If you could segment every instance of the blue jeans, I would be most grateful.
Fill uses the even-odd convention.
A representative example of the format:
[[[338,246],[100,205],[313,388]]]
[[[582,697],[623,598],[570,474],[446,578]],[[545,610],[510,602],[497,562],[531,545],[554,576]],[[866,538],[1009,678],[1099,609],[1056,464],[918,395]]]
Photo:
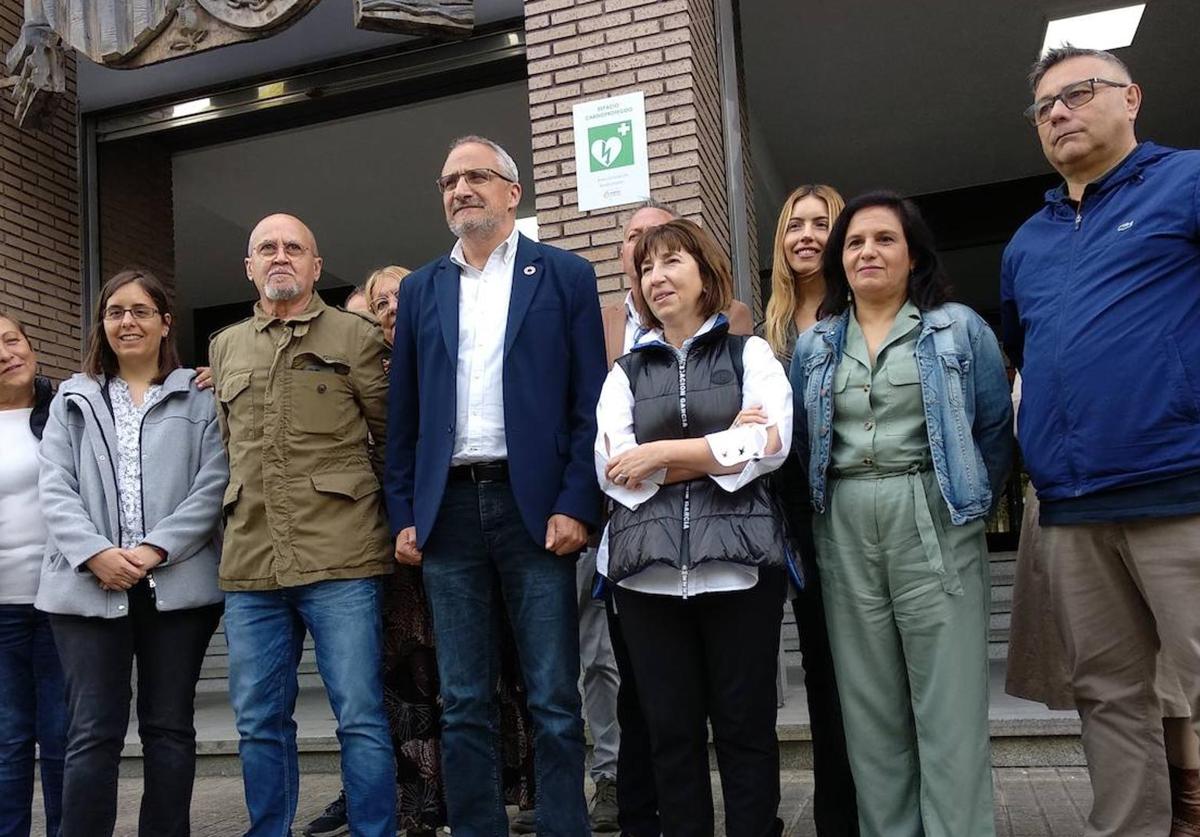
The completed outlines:
[[[378,578],[334,580],[278,590],[229,592],[226,596],[225,626],[229,652],[231,697],[239,734],[245,794],[251,824],[247,837],[288,837],[296,811],[299,777],[294,710],[298,692],[297,671],[306,630],[314,637],[317,664],[338,724],[342,775],[352,833],[358,837],[394,837],[396,780],[392,745],[384,712],[381,676],[381,588]]]
[[[0,837],[28,837],[31,830],[31,811],[34,783],[35,741],[40,749],[42,787],[47,834],[54,837],[59,829],[67,716],[64,678],[47,617],[30,605],[0,605]]]
[[[433,618],[443,705],[443,765],[450,827],[457,837],[506,837],[508,829],[500,782],[497,712],[493,697],[498,671],[497,634],[501,608],[506,609],[513,628],[534,729],[537,834],[573,837],[590,834],[584,795],[584,743],[579,688],[579,648],[574,556],[555,556],[533,541],[523,525],[508,483],[449,482],[435,526],[424,547],[423,574]]]

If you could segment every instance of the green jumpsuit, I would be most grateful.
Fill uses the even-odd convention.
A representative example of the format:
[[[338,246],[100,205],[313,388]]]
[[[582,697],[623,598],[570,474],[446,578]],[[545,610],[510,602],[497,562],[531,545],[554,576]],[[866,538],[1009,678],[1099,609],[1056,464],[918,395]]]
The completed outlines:
[[[915,347],[920,330],[920,311],[906,302],[872,365],[863,334],[852,312],[847,327],[844,350],[834,374],[834,417],[826,512],[813,518],[817,557],[863,837],[992,837],[994,830],[988,718],[988,667],[989,577],[983,520],[954,527],[932,468]]]

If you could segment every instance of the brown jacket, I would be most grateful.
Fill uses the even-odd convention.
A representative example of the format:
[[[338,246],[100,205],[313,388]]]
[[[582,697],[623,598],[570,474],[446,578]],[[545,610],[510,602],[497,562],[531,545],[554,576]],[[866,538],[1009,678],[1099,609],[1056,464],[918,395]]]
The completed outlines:
[[[368,431],[381,451],[385,440],[387,381],[382,364],[387,350],[378,328],[360,316],[329,307],[316,294],[305,311],[286,322],[267,315],[257,303],[252,317],[214,334],[210,347],[214,391],[218,399],[218,421],[229,457],[230,479],[224,498],[225,530],[219,581],[223,590],[269,590],[335,579],[351,579],[386,574],[393,566],[378,480],[368,454]]]
[[[624,297],[617,302],[602,307],[602,317],[608,366],[610,370],[618,358],[625,354],[624,346],[627,311]],[[736,335],[751,335],[753,331],[753,320],[749,307],[736,299],[725,313],[729,323],[729,333]]]

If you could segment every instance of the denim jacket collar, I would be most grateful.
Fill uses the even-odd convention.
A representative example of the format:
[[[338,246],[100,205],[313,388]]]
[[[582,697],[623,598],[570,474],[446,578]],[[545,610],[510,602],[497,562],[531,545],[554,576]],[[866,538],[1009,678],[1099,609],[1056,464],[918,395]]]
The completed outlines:
[[[926,334],[932,331],[946,328],[951,326],[953,322],[953,317],[943,305],[927,311],[921,311],[922,335]]]

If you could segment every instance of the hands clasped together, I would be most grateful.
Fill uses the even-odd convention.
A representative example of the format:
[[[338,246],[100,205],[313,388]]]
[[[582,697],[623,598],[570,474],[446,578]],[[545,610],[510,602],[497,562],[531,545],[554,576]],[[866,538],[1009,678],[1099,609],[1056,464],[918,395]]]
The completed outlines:
[[[113,547],[105,550],[91,557],[85,564],[96,578],[101,588],[107,591],[126,591],[143,579],[146,575],[163,561],[164,555],[154,548],[146,544],[141,544],[131,549]]]

